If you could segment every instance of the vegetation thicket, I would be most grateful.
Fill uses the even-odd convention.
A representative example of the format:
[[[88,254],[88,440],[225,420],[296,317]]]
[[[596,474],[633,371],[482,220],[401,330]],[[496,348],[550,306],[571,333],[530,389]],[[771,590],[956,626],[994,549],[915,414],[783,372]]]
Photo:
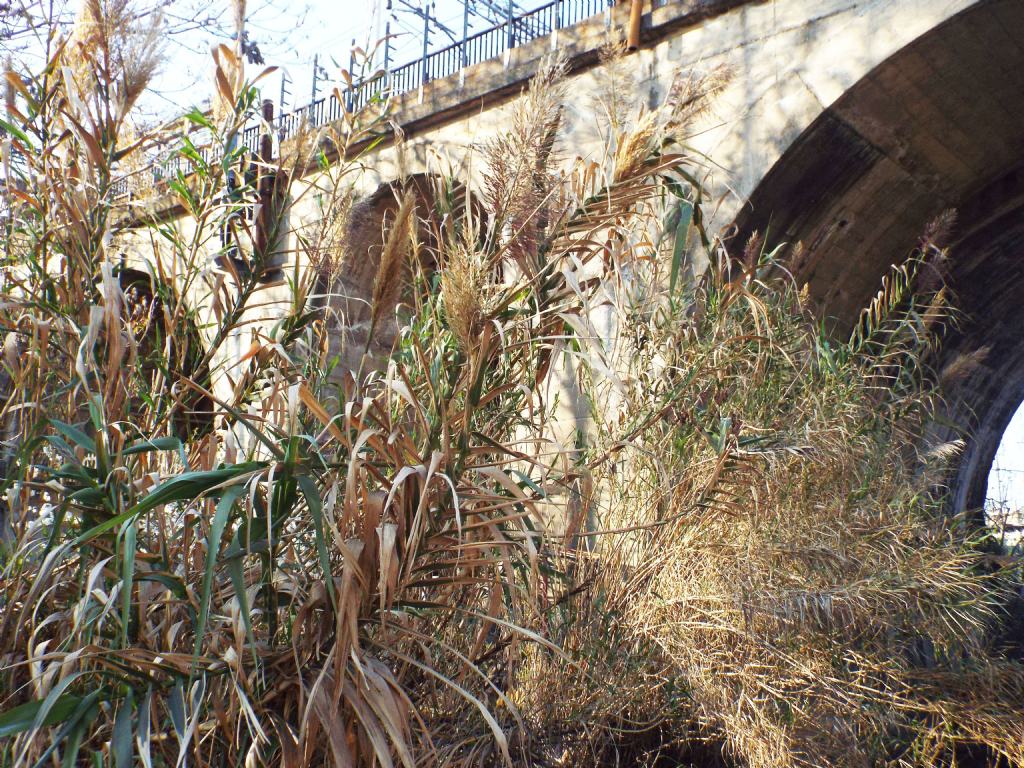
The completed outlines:
[[[847,342],[826,334],[783,264],[757,241],[730,258],[702,224],[702,159],[686,148],[687,130],[724,78],[680,78],[658,110],[635,111],[621,82],[593,115],[608,141],[603,158],[580,160],[559,136],[562,64],[553,60],[520,98],[507,131],[479,152],[487,183],[473,194],[440,172],[431,195],[397,182],[377,246],[355,231],[351,188],[389,124],[386,99],[344,119],[340,131],[302,136],[276,164],[245,175],[239,133],[256,111],[258,93],[231,49],[216,51],[217,110],[186,119],[214,137],[215,152],[201,153],[184,132],[177,138],[191,169],[166,187],[199,226],[150,223],[148,273],[122,261],[120,181],[164,135],[135,134],[128,114],[158,64],[153,38],[125,0],[89,0],[71,40],[52,39],[43,71],[7,75],[3,257],[3,550],[0,556],[0,765],[565,766],[599,765],[950,766],[970,762],[1024,766],[1024,667],[1003,647],[1007,609],[1020,585],[1019,562],[985,554],[986,531],[945,511],[943,485],[960,443],[933,443],[942,386],[971,360],[935,372],[936,343],[951,322],[941,221],[889,276]],[[377,270],[366,292],[366,347],[340,356],[331,341],[342,301],[332,293],[370,258]],[[292,220],[286,181],[319,164],[315,183],[290,189],[320,206],[313,221]],[[292,297],[273,323],[259,322],[275,280]],[[369,345],[382,334],[395,341],[383,354]]]

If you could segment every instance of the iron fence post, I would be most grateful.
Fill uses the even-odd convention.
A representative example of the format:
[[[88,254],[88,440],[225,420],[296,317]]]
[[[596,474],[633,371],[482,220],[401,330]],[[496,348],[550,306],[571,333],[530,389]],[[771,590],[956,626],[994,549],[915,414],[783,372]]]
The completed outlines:
[[[350,52],[349,81],[345,93],[345,105],[347,113],[353,111],[353,84],[355,81],[354,71],[355,69],[355,55],[354,51],[356,43],[355,38],[352,38]]]

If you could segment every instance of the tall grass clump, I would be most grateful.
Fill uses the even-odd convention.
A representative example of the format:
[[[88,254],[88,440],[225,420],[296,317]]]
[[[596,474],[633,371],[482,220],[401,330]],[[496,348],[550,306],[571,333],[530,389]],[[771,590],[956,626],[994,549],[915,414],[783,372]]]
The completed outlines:
[[[994,570],[980,549],[986,535],[970,520],[947,515],[943,484],[960,443],[929,444],[930,425],[943,408],[928,361],[936,359],[935,333],[955,319],[931,276],[946,254],[929,240],[919,252],[892,274],[845,344],[826,338],[802,293],[755,244],[742,260],[724,261],[705,274],[679,312],[660,302],[635,315],[624,353],[634,372],[618,413],[600,413],[602,428],[585,462],[596,524],[587,556],[574,563],[581,592],[559,610],[561,649],[589,665],[585,685],[551,686],[556,668],[540,654],[524,679],[523,698],[540,704],[540,717],[571,709],[565,743],[574,763],[631,757],[722,761],[752,766],[1021,765],[1024,670],[1000,648],[1000,630],[1019,580],[1019,562]]]
[[[306,132],[273,162],[248,156],[238,135],[257,115],[258,92],[234,50],[216,50],[214,114],[191,111],[179,151],[191,166],[161,189],[196,226],[149,219],[124,205],[115,184],[162,135],[133,135],[127,112],[154,65],[151,34],[135,27],[129,4],[93,2],[71,41],[55,41],[42,74],[10,74],[5,156],[19,157],[6,176],[3,279],[4,493],[0,595],[0,765],[560,766],[727,760],[752,766],[949,765],[975,754],[1021,766],[1023,672],[995,643],[1013,577],[985,565],[969,522],[944,515],[942,481],[957,446],[926,442],[939,403],[929,365],[949,312],[937,269],[945,255],[932,241],[891,276],[847,343],[825,335],[781,264],[755,244],[731,260],[702,224],[701,160],[685,148],[686,131],[723,78],[680,79],[659,109],[632,115],[612,98],[604,158],[582,161],[560,137],[563,64],[550,61],[521,96],[506,131],[480,152],[488,170],[481,190],[446,175],[401,179],[360,203],[351,192],[390,120],[384,96],[330,132]],[[691,267],[693,250],[711,259],[708,270]],[[194,145],[196,132],[210,136],[210,152]]]

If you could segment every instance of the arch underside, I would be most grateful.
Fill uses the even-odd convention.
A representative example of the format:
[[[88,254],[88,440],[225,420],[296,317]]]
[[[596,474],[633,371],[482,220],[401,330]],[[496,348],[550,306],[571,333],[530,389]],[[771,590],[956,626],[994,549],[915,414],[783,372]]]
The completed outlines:
[[[772,243],[802,243],[803,249],[792,265],[838,333],[846,332],[879,286],[883,274],[910,254],[930,221],[950,207],[958,212],[952,239],[952,287],[961,316],[960,327],[944,343],[944,361],[986,346],[990,349],[983,362],[949,392],[953,418],[967,428],[970,436],[952,492],[955,509],[975,509],[984,503],[988,472],[1002,433],[1024,395],[1024,89],[1024,4],[1016,0],[985,0],[949,19],[881,63],[819,116],[763,179],[737,218],[737,243],[758,231]]]
[[[382,268],[382,255],[391,236],[404,196],[411,193],[413,202],[412,217],[415,222],[418,262],[425,275],[432,275],[438,267],[439,240],[444,220],[464,226],[468,209],[472,209],[471,217],[479,227],[483,218],[483,209],[478,199],[465,186],[435,174],[419,173],[394,181],[381,184],[373,193],[354,204],[345,221],[338,263],[321,265],[318,293],[323,301],[329,329],[329,356],[341,362],[340,372],[361,369],[363,355],[375,356],[376,364],[381,364],[391,349],[398,332],[394,311],[406,296],[411,266],[403,256],[394,275],[380,275],[395,286],[377,324],[371,320],[374,289]]]

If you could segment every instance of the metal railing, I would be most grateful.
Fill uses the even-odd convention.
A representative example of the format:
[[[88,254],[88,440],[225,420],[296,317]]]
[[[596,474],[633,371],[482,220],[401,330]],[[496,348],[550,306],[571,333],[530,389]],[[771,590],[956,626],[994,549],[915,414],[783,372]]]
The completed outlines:
[[[428,83],[457,73],[464,68],[496,58],[511,49],[552,34],[555,30],[573,25],[611,8],[616,0],[553,0],[544,5],[503,22],[392,70],[380,76],[356,83],[342,94],[346,111],[357,111],[365,107],[375,98],[400,96]],[[293,137],[302,125],[319,127],[340,118],[343,112],[337,98],[331,95],[279,118],[279,135],[282,140]]]
[[[474,34],[448,46],[375,77],[359,81],[341,93],[344,104],[333,94],[319,99],[305,106],[281,115],[274,121],[279,142],[296,136],[301,130],[321,127],[341,119],[345,113],[361,110],[376,99],[399,96],[416,90],[426,84],[455,74],[467,67],[497,58],[507,51],[549,35],[559,29],[575,25],[614,6],[616,0],[552,0],[544,5]],[[178,147],[151,165],[152,183],[157,184],[192,172],[192,163]],[[260,135],[265,126],[254,125],[245,129],[241,141],[254,154],[258,152]],[[201,157],[208,163],[217,160],[214,147],[199,149]],[[114,194],[120,197],[128,194],[128,179],[121,179]]]
[[[193,160],[182,151],[182,146],[166,151],[146,168],[129,177],[118,178],[112,185],[112,193],[116,200],[129,195],[133,180],[141,185],[153,186],[170,181],[182,175],[187,176],[193,172]],[[254,124],[244,129],[238,142],[254,156],[258,155],[262,126]],[[218,162],[223,154],[221,148],[216,145],[196,146],[196,150],[203,163],[207,165]]]

